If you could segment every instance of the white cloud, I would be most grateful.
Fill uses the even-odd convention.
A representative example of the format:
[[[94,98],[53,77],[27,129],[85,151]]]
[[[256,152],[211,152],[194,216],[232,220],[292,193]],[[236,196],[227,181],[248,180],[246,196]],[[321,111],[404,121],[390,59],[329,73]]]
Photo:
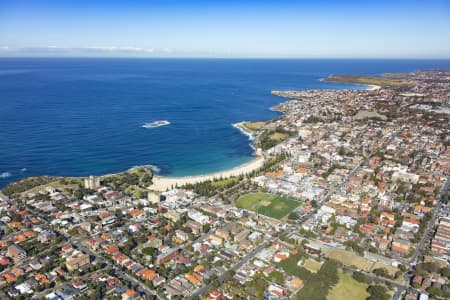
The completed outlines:
[[[113,51],[126,52],[136,52],[153,53],[155,50],[152,48],[132,47],[127,47],[109,46],[90,46],[86,47],[82,47],[78,49],[84,49],[102,51],[108,51],[115,52]]]
[[[138,47],[130,46],[91,46],[69,47],[65,47],[53,45],[37,47],[22,47],[0,46],[0,52],[4,52],[6,51],[20,53],[44,53],[48,52],[61,54],[72,53],[106,53],[127,53],[144,54],[163,53],[167,51],[165,49],[161,50],[157,50],[153,48]]]

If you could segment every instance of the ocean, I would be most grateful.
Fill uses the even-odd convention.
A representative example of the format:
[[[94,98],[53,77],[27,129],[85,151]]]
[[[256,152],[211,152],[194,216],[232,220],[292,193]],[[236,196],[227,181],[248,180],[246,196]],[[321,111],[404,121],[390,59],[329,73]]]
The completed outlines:
[[[423,69],[450,69],[450,60],[330,60],[208,59],[120,59],[0,58],[0,187],[28,176],[44,175],[75,176],[98,175],[123,171],[138,165],[152,165],[158,168],[160,175],[183,176],[204,174],[228,169],[253,159],[249,138],[231,125],[244,120],[265,120],[277,117],[279,113],[271,111],[270,107],[284,100],[270,94],[271,90],[364,88],[357,86],[322,82],[318,80],[331,74],[364,74],[375,75],[385,72],[407,72]],[[144,124],[156,120],[168,120],[170,125],[152,128],[142,128]]]

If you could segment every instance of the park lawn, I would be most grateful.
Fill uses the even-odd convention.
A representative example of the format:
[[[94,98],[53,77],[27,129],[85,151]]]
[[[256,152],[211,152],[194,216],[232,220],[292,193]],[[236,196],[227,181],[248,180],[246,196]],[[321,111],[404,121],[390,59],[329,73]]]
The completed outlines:
[[[281,141],[284,140],[289,137],[289,135],[285,133],[281,133],[277,132],[275,133],[274,133],[270,135],[270,139],[277,141]]]
[[[146,198],[148,193],[148,190],[144,188],[142,188],[138,186],[133,185],[131,186],[130,186],[125,189],[125,193],[133,195],[136,199],[139,199]]]
[[[329,258],[333,259],[342,263],[345,265],[349,266],[353,266],[359,269],[363,270],[369,273],[371,269],[374,263],[374,262],[368,260],[352,252],[338,249],[331,249],[326,253],[326,257]]]
[[[386,269],[390,276],[394,276],[399,269],[395,267],[379,262],[374,262],[356,254],[352,252],[343,250],[335,249],[330,249],[326,255],[326,257],[336,260],[348,266],[352,266],[370,273],[375,269],[382,268]]]
[[[363,300],[367,298],[368,294],[366,291],[368,285],[364,283],[361,283],[353,279],[349,274],[339,271],[338,276],[339,274],[339,280],[338,284],[333,287],[329,292],[327,296],[327,300],[345,300],[349,299],[356,300]]]
[[[236,201],[236,206],[243,209],[250,210],[269,217],[277,219],[281,219],[287,215],[293,210],[301,204],[296,201],[280,196],[272,194],[266,193],[254,193],[252,194],[248,194],[243,196]]]
[[[393,78],[383,77],[372,76],[358,75],[333,75],[328,78],[327,81],[342,83],[349,83],[369,85],[375,85],[383,87],[396,87],[411,86],[413,83],[409,81],[402,79],[397,76]]]
[[[245,128],[252,131],[256,131],[262,128],[268,122],[260,121],[249,121],[251,122],[246,122],[243,124]]]
[[[211,185],[216,188],[225,188],[238,182],[239,182],[239,178],[232,178],[234,177],[230,178],[214,181],[211,182]]]
[[[31,193],[36,193],[48,187],[59,189],[65,191],[63,190],[78,188],[79,185],[83,183],[82,179],[78,178],[66,177],[60,177],[55,180],[45,184],[34,187],[21,193],[21,195],[25,195]],[[66,184],[60,182],[60,181],[64,179],[70,182]]]
[[[307,259],[303,265],[303,267],[310,271],[310,272],[317,273],[320,269],[322,265],[323,264],[311,259]]]

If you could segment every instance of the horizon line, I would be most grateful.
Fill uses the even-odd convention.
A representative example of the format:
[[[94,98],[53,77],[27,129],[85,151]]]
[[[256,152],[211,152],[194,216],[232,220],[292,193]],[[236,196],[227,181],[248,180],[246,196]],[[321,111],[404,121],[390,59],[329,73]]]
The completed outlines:
[[[238,56],[234,57],[226,56],[155,56],[151,57],[147,56],[22,56],[18,55],[4,56],[0,55],[0,59],[206,59],[218,59],[231,60],[235,59],[244,60],[450,60],[450,57],[319,57],[293,56],[289,57],[269,56]]]

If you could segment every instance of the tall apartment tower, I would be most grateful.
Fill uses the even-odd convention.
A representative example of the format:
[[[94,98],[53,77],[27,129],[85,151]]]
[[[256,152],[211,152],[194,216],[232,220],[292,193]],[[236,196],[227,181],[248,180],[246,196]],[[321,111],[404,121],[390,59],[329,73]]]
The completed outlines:
[[[89,176],[89,177],[84,179],[84,185],[86,189],[95,189],[99,187],[100,187],[100,179],[98,177],[94,176]]]

